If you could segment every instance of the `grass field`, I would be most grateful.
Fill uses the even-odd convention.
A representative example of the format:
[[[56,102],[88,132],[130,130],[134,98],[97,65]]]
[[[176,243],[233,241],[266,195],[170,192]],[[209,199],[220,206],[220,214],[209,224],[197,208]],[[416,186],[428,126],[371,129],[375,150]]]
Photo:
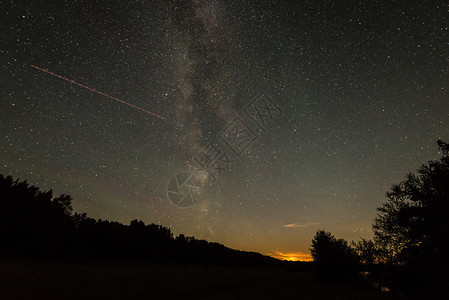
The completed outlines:
[[[81,263],[1,260],[0,265],[0,299],[157,299],[340,299],[393,299],[376,291],[352,288],[346,286],[326,284],[317,281],[311,274],[304,272],[295,272],[279,269],[249,268],[183,265],[169,264],[107,263]]]

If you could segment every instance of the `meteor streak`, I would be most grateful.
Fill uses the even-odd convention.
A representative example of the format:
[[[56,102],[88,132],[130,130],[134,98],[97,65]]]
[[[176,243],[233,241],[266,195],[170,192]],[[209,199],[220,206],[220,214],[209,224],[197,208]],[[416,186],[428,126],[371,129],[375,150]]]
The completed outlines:
[[[87,86],[81,84],[49,71],[41,68],[34,65],[31,65],[31,67],[49,74],[64,80],[82,87],[99,94],[119,102],[147,113],[162,119],[166,119],[163,117],[154,113],[124,101],[96,90]]]

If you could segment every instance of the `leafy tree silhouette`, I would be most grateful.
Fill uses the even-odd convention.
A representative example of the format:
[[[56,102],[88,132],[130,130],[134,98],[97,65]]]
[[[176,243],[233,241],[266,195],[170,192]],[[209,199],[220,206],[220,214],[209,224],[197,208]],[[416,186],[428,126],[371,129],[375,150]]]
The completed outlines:
[[[363,240],[356,242],[352,242],[352,247],[359,258],[360,263],[361,263],[369,267],[370,267],[383,261],[381,259],[381,251],[378,246],[374,241],[365,239],[361,239]]]
[[[356,273],[356,268],[358,261],[358,259],[353,249],[348,244],[348,242],[343,239],[337,239],[329,232],[318,230],[312,241],[311,255],[316,265],[317,270],[317,274],[321,279],[334,281],[339,280],[345,280],[353,277]]]
[[[444,294],[443,286],[447,279],[447,270],[449,270],[448,257],[449,249],[448,245],[449,227],[449,145],[439,140],[438,145],[443,155],[439,160],[429,161],[427,165],[422,165],[418,171],[418,175],[411,173],[406,176],[406,180],[392,186],[391,191],[387,192],[388,201],[378,208],[379,212],[373,226],[375,241],[381,248],[385,261],[389,264],[396,267],[390,273],[390,286],[399,287],[410,296],[417,297],[439,297]]]
[[[0,174],[0,228],[5,243],[2,248],[1,253],[9,255],[18,254],[25,254],[35,256],[51,256],[63,250],[68,244],[69,238],[68,234],[72,228],[71,211],[71,197],[66,195],[62,195],[56,198],[52,197],[52,190],[45,192],[41,192],[38,187],[30,186],[26,181],[20,182],[18,179],[14,181],[11,176],[5,177]]]

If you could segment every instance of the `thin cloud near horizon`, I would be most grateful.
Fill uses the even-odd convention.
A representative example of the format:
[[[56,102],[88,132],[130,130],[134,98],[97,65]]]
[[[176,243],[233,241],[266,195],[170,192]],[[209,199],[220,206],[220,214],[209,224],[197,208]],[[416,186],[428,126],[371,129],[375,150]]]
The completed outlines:
[[[287,228],[301,228],[313,226],[322,224],[323,223],[314,222],[311,222],[307,223],[302,223],[304,224],[298,223],[294,223],[283,225],[282,226],[282,227]]]

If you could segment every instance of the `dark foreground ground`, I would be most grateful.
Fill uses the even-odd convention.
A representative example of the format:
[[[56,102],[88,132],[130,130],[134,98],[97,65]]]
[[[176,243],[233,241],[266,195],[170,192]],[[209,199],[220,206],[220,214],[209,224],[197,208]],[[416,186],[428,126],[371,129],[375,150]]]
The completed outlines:
[[[392,299],[386,295],[372,290],[360,289],[339,285],[324,284],[318,281],[309,273],[276,269],[199,266],[167,264],[111,263],[82,263],[0,260],[0,299],[157,299],[340,299]]]

